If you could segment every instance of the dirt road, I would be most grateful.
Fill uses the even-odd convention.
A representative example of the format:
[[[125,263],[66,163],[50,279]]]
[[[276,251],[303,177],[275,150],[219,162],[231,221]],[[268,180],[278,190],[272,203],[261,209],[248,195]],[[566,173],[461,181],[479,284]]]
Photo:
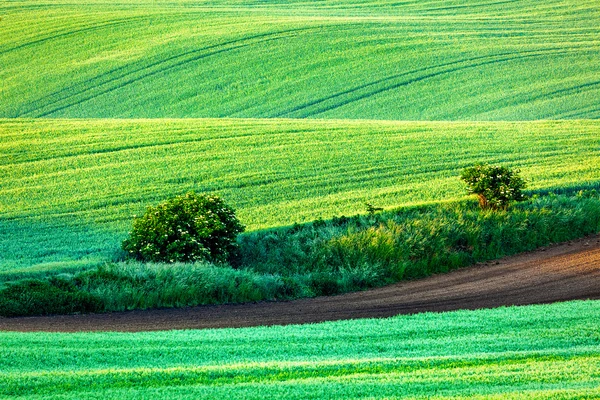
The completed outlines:
[[[582,299],[600,299],[600,235],[558,245],[532,252],[466,268],[416,281],[410,281],[372,290],[336,296],[281,302],[264,302],[251,304],[204,306],[182,309],[167,309],[101,314],[41,317],[0,318],[0,330],[21,331],[140,331],[234,327],[295,324],[361,318],[381,317],[430,311],[436,312],[463,309],[489,308],[507,305],[522,305]]]

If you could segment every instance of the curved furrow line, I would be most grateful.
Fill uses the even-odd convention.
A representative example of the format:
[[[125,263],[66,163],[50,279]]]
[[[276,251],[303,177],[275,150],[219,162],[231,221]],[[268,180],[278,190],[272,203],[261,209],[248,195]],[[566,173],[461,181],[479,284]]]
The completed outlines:
[[[133,20],[139,19],[143,19],[144,17],[139,16],[137,17],[131,17],[117,20],[101,24],[92,25],[87,27],[66,32],[24,43],[4,50],[0,49],[0,55],[1,55],[17,50],[37,45],[53,40],[71,36],[81,33],[89,33],[87,32],[98,30],[109,27],[113,27],[127,24]]]
[[[213,137],[195,137],[186,139],[169,141],[160,143],[145,143],[127,146],[123,145],[118,147],[113,147],[91,150],[81,153],[74,152],[61,154],[46,158],[34,158],[30,157],[25,160],[21,160],[9,163],[0,164],[0,169],[12,166],[29,164],[41,162],[49,162],[73,158],[91,157],[102,154],[114,153],[128,151],[140,150],[150,148],[161,148],[179,145],[187,145],[187,144],[204,142],[208,143],[217,142],[225,140],[234,140],[240,138],[252,137],[257,135],[251,133],[239,134],[229,136]]]
[[[560,95],[567,96],[571,94],[575,94],[579,91],[583,92],[583,90],[593,90],[596,86],[600,85],[600,81],[596,81],[564,88],[545,93],[541,93],[536,95],[529,95],[527,98],[527,103],[531,103],[534,101],[550,98],[556,98],[555,95]],[[556,114],[551,118],[556,119],[573,118],[568,116],[572,114],[576,116],[589,114],[594,112],[594,110],[589,111],[585,111],[587,107],[588,109],[594,106],[589,106],[582,109],[572,110],[569,112]],[[518,103],[513,97],[513,102],[509,105],[511,106]]]
[[[600,113],[600,107],[594,108],[593,107],[590,111],[588,106],[588,109],[580,110],[575,110],[565,113],[559,115],[557,119],[575,119],[586,116],[584,117],[587,119],[596,119],[600,118]],[[598,116],[590,116],[595,113],[599,114]]]
[[[55,108],[37,115],[38,118],[45,117],[54,113],[88,101],[103,95],[114,91],[149,77],[174,69],[199,60],[215,55],[250,46],[254,43],[247,43],[238,45],[197,56],[157,70],[146,73],[140,76],[135,77],[103,90],[70,103]],[[269,38],[256,42],[259,43],[276,40],[281,38]]]
[[[18,37],[22,40],[18,43],[9,42],[3,43],[0,47],[0,52],[9,49],[11,45],[16,46],[27,44],[31,41],[36,41],[40,39],[40,35],[53,36],[69,32],[76,27],[81,29],[93,26],[95,24],[83,23],[76,25],[74,20],[75,16],[71,16],[73,17],[68,19],[52,17],[52,18],[42,22],[36,20],[36,32],[31,31],[29,36],[22,36],[23,32],[28,30],[31,23],[30,21],[24,22],[20,21],[10,26],[9,29],[4,30],[3,34],[5,38],[14,38]],[[112,20],[104,20],[101,22],[109,22]]]
[[[364,89],[400,78],[419,73],[445,67],[476,61],[492,58],[512,55],[517,54],[524,54],[542,51],[562,50],[559,48],[547,48],[545,49],[533,50],[519,53],[515,52],[510,52],[481,56],[467,58],[449,62],[420,68],[393,75],[370,82],[327,96],[308,102],[302,104],[282,112],[275,115],[275,117],[294,117],[291,114],[339,97],[357,92]]]
[[[583,89],[590,90],[599,85],[600,85],[600,81],[591,82],[570,87],[557,90],[551,92],[529,97],[528,100],[529,102],[546,98],[551,97],[557,95],[568,95],[574,93]],[[569,112],[556,115],[555,119],[572,118],[585,115],[588,116],[600,110],[600,108],[596,108],[591,110],[584,109],[573,110]],[[588,109],[594,106],[591,106],[586,108]]]
[[[66,92],[69,92],[75,89],[81,92],[91,89],[99,85],[109,83],[118,79],[142,70],[183,57],[188,55],[215,48],[244,41],[285,32],[287,31],[279,31],[277,32],[269,32],[265,34],[254,35],[199,48],[163,58],[158,58],[158,61],[152,61],[148,64],[144,65],[144,61],[137,61],[118,67],[109,70],[93,77],[69,86],[64,87],[56,91],[43,96],[37,100],[32,102],[31,104],[42,102],[46,99],[54,97]],[[73,93],[54,101],[51,103],[46,103],[38,107],[39,109],[44,105],[51,105],[57,102],[74,96],[81,93]],[[124,75],[113,77],[114,73],[125,71]],[[141,67],[131,71],[126,70],[139,64]],[[87,83],[88,87],[80,88]],[[100,81],[104,78],[108,78],[106,81]],[[25,112],[36,111],[34,109]]]
[[[591,117],[589,118],[600,119],[600,108],[597,108],[595,109],[589,112],[591,113],[589,114],[593,113],[597,113],[598,115]]]
[[[600,85],[600,81],[594,81],[574,86],[553,91],[553,92],[548,93],[536,96],[530,97],[530,99],[535,100],[546,97],[551,96],[562,94],[566,95],[583,89],[588,89]]]
[[[391,80],[436,68],[470,61],[473,59],[462,59],[464,60],[453,61],[453,62],[426,67],[413,70],[383,78],[367,83],[324,97],[308,102],[302,104],[277,114],[273,117],[294,117],[290,115],[294,113],[336,98],[359,91],[360,90],[386,82]],[[492,56],[483,56],[475,58],[487,58]]]
[[[66,106],[59,107],[37,116],[44,116],[80,103],[136,81],[155,74],[164,71],[204,58],[208,56],[248,46],[254,44],[283,38],[289,36],[277,36],[317,29],[313,27],[298,28],[260,34],[224,42],[188,51],[143,65],[136,69],[128,71],[127,70],[137,64],[142,64],[142,62],[136,62],[112,69],[97,76],[74,85],[69,86],[47,95],[29,104],[41,103],[44,99],[56,96],[74,89],[79,91],[69,94],[51,102],[47,102],[40,106],[35,106],[26,111],[22,112],[17,116],[22,117],[29,116],[42,108],[48,107],[106,85],[140,72],[146,71],[156,67],[160,67],[174,61],[178,61],[174,64],[144,75],[139,78],[130,79],[117,87],[85,99],[81,101],[72,103]],[[205,54],[187,59],[185,57],[221,47],[225,48],[211,53]],[[113,76],[116,72],[126,71],[120,75]],[[243,43],[237,46],[231,46],[239,43]],[[246,42],[250,43],[242,44]]]
[[[454,10],[459,9],[463,10],[467,9],[471,9],[501,5],[516,2],[520,0],[499,0],[501,1],[488,2],[473,4],[448,6],[431,8],[427,8],[423,10],[424,13],[428,13],[432,11],[437,11]]]
[[[314,116],[343,106],[358,101],[365,99],[384,92],[392,90],[428,79],[468,69],[504,62],[546,56],[550,54],[565,54],[565,51],[550,52],[545,52],[509,57],[511,56],[505,56],[502,58],[495,58],[490,60],[458,67],[446,69],[445,70],[431,73],[378,89],[372,90],[364,94],[340,102],[330,106],[323,107],[307,114],[304,117]]]

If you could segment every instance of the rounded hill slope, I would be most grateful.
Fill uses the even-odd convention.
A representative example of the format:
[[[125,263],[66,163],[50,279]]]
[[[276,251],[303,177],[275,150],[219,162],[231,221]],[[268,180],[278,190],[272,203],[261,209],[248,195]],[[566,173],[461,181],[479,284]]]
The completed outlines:
[[[12,1],[0,5],[0,117],[135,117],[243,117],[336,118],[407,120],[520,120],[600,117],[600,5],[596,0],[504,1],[338,1],[318,2],[204,1],[97,1],[88,2],[66,1],[39,3]]]

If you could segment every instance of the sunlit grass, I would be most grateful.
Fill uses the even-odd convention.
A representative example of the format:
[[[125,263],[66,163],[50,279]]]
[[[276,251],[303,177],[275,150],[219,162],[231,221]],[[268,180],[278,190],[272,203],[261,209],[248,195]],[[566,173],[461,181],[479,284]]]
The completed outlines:
[[[567,188],[599,182],[599,123],[590,121],[499,123],[457,123],[411,122],[205,119],[200,120],[0,120],[0,222],[3,269],[26,268],[39,264],[88,260],[90,264],[113,257],[131,225],[132,216],[143,212],[145,207],[189,190],[217,192],[238,211],[238,216],[250,230],[365,212],[365,201],[384,207],[442,201],[465,197],[465,190],[458,176],[460,169],[481,161],[504,164],[521,168],[530,189]]]
[[[600,8],[595,0],[567,0],[503,2],[465,1],[394,1],[276,2],[220,0],[207,2],[173,1],[145,2],[130,0],[121,2],[103,1],[85,2],[66,1],[56,2],[11,1],[0,5],[0,82],[0,117],[265,117],[358,118],[404,120],[516,120],[600,117],[599,98]]]

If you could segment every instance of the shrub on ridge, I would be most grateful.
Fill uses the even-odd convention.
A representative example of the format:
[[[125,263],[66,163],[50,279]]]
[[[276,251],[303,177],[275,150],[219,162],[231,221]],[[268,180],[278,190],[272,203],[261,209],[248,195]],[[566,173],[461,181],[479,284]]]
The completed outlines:
[[[129,237],[123,242],[122,247],[129,255],[141,261],[162,262],[184,262],[207,261],[217,263],[224,263],[234,254],[237,248],[236,239],[238,234],[244,230],[244,226],[238,220],[233,209],[226,205],[222,199],[214,195],[203,195],[190,192],[182,196],[178,196],[155,206],[148,207],[144,215],[135,219]]]
[[[478,195],[480,207],[484,209],[506,209],[509,203],[513,201],[523,201],[525,197],[522,191],[525,187],[525,181],[518,175],[520,171],[516,169],[511,169],[506,167],[479,164],[472,167],[465,168],[462,172],[460,177],[467,183],[467,192]]]

